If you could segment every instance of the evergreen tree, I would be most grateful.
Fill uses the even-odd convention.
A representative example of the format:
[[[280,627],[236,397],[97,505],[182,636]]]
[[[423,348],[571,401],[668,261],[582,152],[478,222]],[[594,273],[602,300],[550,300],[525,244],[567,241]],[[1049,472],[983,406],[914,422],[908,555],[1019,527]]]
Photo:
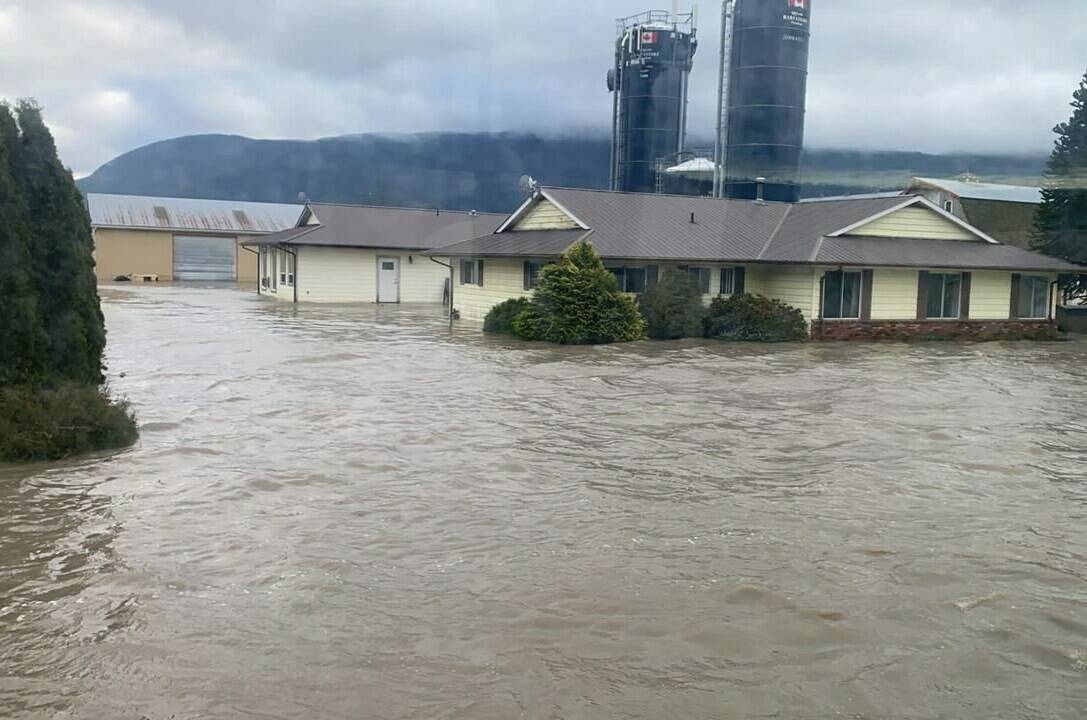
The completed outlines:
[[[1035,219],[1034,247],[1044,253],[1073,262],[1087,264],[1087,73],[1073,97],[1073,113],[1069,121],[1058,125],[1053,131],[1059,136],[1047,166],[1043,198]]]
[[[12,172],[14,157],[18,152],[19,136],[15,120],[8,105],[0,103],[0,386],[34,382],[44,370],[44,334],[37,308],[36,293],[32,282],[28,219],[28,211],[20,188],[15,182]]]
[[[602,344],[638,340],[644,336],[645,324],[634,301],[619,290],[617,279],[604,265],[600,257],[589,242],[581,241],[566,251],[558,263],[544,267],[529,305],[513,320],[513,330],[521,338],[563,344]]]
[[[29,213],[31,275],[37,292],[38,308],[45,332],[46,346],[45,379],[49,382],[72,381],[97,385],[103,381],[102,355],[105,344],[105,332],[94,273],[93,244],[89,219],[80,194],[69,171],[64,168],[58,157],[54,141],[42,118],[40,108],[32,101],[19,102],[16,113],[20,132],[19,148],[14,167],[14,178],[25,194]]]

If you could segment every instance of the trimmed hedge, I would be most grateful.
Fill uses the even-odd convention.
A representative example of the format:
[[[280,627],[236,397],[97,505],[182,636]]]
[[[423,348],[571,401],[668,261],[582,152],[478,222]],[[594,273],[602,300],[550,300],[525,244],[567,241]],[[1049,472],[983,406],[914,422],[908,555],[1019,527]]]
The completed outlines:
[[[529,304],[512,321],[517,335],[525,339],[562,344],[603,344],[638,340],[644,336],[645,324],[634,301],[620,291],[615,276],[606,269],[600,257],[588,242],[581,241],[569,249],[558,262],[542,269],[537,286]]]
[[[36,460],[58,460],[94,451],[127,447],[137,440],[138,432],[134,416],[127,403],[110,401],[98,387],[78,384],[66,384],[52,389],[24,385],[0,387],[0,462],[20,462]]]
[[[698,280],[685,272],[674,270],[663,273],[659,281],[642,295],[639,305],[640,310],[646,322],[646,335],[652,339],[665,340],[703,336],[703,322],[707,314]]]
[[[483,328],[484,332],[488,333],[508,335],[515,335],[513,321],[530,303],[529,298],[513,298],[505,301],[495,306],[490,310],[485,318]]]
[[[788,342],[808,340],[808,327],[800,310],[779,301],[756,295],[743,294],[715,298],[711,304],[708,317],[704,320],[704,334],[707,338],[731,341]]]

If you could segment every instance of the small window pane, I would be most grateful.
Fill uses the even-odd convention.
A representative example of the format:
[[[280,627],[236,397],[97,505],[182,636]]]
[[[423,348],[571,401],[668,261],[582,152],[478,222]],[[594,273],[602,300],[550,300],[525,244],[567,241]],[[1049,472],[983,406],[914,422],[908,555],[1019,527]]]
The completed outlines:
[[[1048,316],[1048,280],[1044,278],[1035,278],[1034,307],[1034,318],[1044,318]]]
[[[1042,319],[1048,317],[1048,281],[1045,277],[1031,276],[1022,276],[1020,282],[1018,317],[1025,319]]]
[[[842,286],[842,295],[841,318],[855,319],[860,317],[861,277],[861,273],[843,273]]]
[[[926,294],[927,298],[926,311],[926,318],[938,318],[942,317],[942,309],[944,277],[942,274],[931,274],[927,277],[926,286]]]
[[[617,279],[618,286],[620,291],[625,291],[625,268],[616,268],[607,268]]]
[[[461,264],[461,280],[462,284],[470,284],[475,285],[479,283],[478,270],[478,261],[472,260],[464,260]]]
[[[837,319],[841,317],[842,285],[842,279],[843,273],[839,272],[830,272],[825,275],[824,286],[824,296],[823,317],[827,319]]]
[[[942,318],[958,318],[962,284],[961,275],[945,275],[944,291],[943,312]]]
[[[687,270],[691,276],[697,280],[702,294],[710,294],[710,289],[712,272],[710,268],[702,267],[688,267]]]
[[[388,271],[395,270],[395,263],[386,261],[382,263],[382,269]]]
[[[720,294],[724,295],[730,295],[735,293],[735,268],[722,268],[721,271]]]
[[[646,270],[643,268],[626,268],[625,272],[626,282],[626,286],[625,291],[631,293],[641,293],[645,292],[646,286]]]

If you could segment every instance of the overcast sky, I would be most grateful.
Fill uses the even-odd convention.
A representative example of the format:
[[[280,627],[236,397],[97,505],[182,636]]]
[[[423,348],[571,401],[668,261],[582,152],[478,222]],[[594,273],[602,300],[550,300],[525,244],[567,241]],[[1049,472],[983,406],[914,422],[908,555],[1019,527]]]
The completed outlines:
[[[654,7],[669,9],[671,0],[650,5],[641,0],[0,0],[0,98],[37,97],[56,135],[64,161],[82,175],[124,151],[165,138],[194,133],[231,133],[263,138],[308,138],[368,132],[539,130],[551,132],[608,127],[611,105],[603,81],[610,62],[615,18]],[[1070,96],[1087,67],[1087,0],[809,0],[814,5],[807,130],[808,146],[949,151],[1046,151],[1052,146],[1051,126],[1068,118]],[[708,137],[713,130],[720,3],[702,2],[699,33],[702,41],[692,77],[690,131]]]

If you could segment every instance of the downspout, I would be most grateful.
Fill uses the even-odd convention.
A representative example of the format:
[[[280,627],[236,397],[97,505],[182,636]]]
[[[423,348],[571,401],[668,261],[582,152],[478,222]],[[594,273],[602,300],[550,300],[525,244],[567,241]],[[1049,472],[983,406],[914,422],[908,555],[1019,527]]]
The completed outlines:
[[[440,261],[433,257],[427,257],[432,262],[448,269],[449,271],[449,296],[448,319],[451,327],[454,319],[454,289],[455,285],[454,266]]]
[[[813,319],[813,339],[822,339],[822,315],[825,292],[826,272],[820,277],[819,285],[818,306],[818,311]],[[814,338],[814,330],[817,317],[819,322],[820,334],[820,338]]]
[[[250,248],[247,246],[242,246],[242,249],[257,256],[257,271],[256,286],[258,297],[262,296],[261,295],[260,258],[259,252]]]
[[[293,292],[293,304],[298,304],[298,280],[299,276],[298,269],[298,256],[297,251],[291,251],[286,245],[278,247],[294,259],[293,270],[293,280],[292,284]]]
[[[1054,311],[1054,300],[1059,289],[1059,279],[1050,283],[1050,291],[1048,299],[1048,309],[1047,307],[1048,318],[1050,322],[1054,321],[1056,319]]]

